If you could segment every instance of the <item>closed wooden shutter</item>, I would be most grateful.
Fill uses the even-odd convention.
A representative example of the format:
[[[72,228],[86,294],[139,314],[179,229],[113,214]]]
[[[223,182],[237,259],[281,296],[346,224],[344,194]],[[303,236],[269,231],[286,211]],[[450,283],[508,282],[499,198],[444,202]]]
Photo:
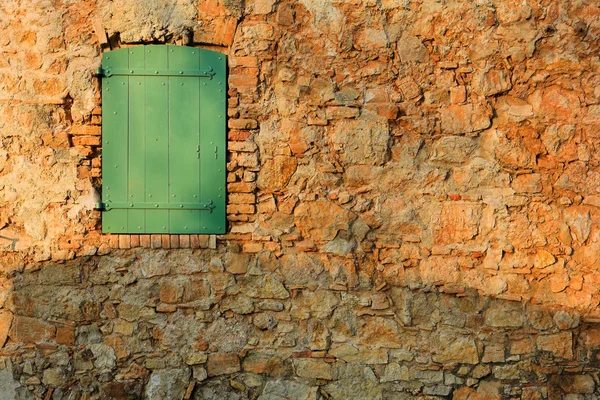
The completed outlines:
[[[107,233],[216,234],[226,231],[225,205],[226,195],[226,56],[220,53],[190,47],[154,45],[133,47],[107,52],[103,55],[102,66],[102,230]]]

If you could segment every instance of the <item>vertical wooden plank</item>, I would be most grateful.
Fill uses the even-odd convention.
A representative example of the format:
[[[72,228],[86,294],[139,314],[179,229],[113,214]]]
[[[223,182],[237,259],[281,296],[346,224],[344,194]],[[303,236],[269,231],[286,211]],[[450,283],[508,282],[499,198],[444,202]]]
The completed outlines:
[[[200,182],[199,169],[199,99],[199,82],[201,78],[195,77],[171,77],[169,87],[169,110],[170,114],[169,125],[169,173],[170,201],[176,208],[181,203],[199,203]],[[169,69],[176,71],[181,70],[199,70],[199,49],[177,46],[168,46]],[[197,232],[200,227],[200,213],[205,211],[191,210],[170,210],[170,233],[184,233]]]
[[[129,135],[128,158],[129,162],[128,169],[128,201],[133,204],[145,202],[146,176],[146,161],[146,145],[145,141],[146,137],[146,90],[145,77],[141,76],[129,76]],[[146,226],[145,221],[146,211],[142,209],[138,210],[134,208],[128,211],[128,225],[130,233],[141,233],[145,232]],[[145,55],[144,46],[126,49],[129,53],[129,70],[145,69]]]
[[[217,73],[212,79],[201,78],[200,89],[200,123],[201,147],[200,161],[201,201],[206,202],[211,200],[215,203],[215,208],[212,213],[206,212],[201,213],[201,233],[224,233],[226,229],[225,210],[225,189],[226,171],[225,167],[226,147],[226,128],[225,124],[226,118],[226,56],[220,53],[202,50],[200,60],[200,70],[207,70],[211,68]]]
[[[117,202],[127,202],[128,136],[128,78],[122,76],[104,77],[102,83],[103,96],[102,119],[103,123],[102,134],[103,155],[102,160],[102,176],[103,182],[102,199],[104,203]],[[102,232],[123,233],[128,232],[127,219],[127,210],[119,209],[114,209],[103,213]],[[105,53],[102,62],[103,68],[128,68],[128,53],[126,49]]]
[[[168,177],[169,160],[168,125],[169,118],[168,77],[148,76],[146,82],[146,174],[148,178],[146,182],[146,203],[165,203],[169,202]],[[153,70],[168,69],[167,46],[144,46],[146,69]],[[169,211],[158,209],[146,212],[146,231],[152,233],[167,233],[169,226]]]

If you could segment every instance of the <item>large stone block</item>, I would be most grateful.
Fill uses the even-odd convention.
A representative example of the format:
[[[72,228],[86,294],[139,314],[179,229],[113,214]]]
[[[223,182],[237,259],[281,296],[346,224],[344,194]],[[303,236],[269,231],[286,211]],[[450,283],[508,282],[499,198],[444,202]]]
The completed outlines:
[[[343,164],[348,165],[366,164],[369,165],[380,165],[386,162],[388,158],[388,150],[390,134],[387,119],[378,116],[368,111],[364,111],[358,119],[338,121],[330,137],[330,139],[333,149],[339,152],[339,156]]]
[[[481,207],[478,203],[458,202],[448,202],[443,204],[437,219],[433,221],[434,237],[435,244],[441,244],[458,243],[468,241],[474,238],[479,232],[479,228],[481,217]]]
[[[432,357],[433,361],[444,364],[456,363],[469,364],[475,364],[479,363],[479,356],[477,347],[475,342],[472,337],[462,335],[456,331],[442,331],[439,335],[436,349]]]
[[[211,353],[208,357],[207,368],[209,377],[227,374],[231,374],[236,372],[241,371],[240,360],[237,354],[227,353]]]
[[[302,203],[295,208],[294,213],[296,220],[296,225],[305,238],[312,238],[319,241],[328,241],[334,239],[339,230],[349,230],[352,222],[356,217],[353,213],[332,202],[321,200],[321,201]]]
[[[14,318],[8,335],[12,341],[19,343],[29,343],[29,344],[46,342],[53,339],[56,331],[55,326],[38,319],[20,316],[15,316]]]
[[[491,111],[486,105],[465,104],[467,105],[454,105],[441,109],[441,127],[443,133],[452,134],[461,134],[479,131],[489,128],[491,125]]]

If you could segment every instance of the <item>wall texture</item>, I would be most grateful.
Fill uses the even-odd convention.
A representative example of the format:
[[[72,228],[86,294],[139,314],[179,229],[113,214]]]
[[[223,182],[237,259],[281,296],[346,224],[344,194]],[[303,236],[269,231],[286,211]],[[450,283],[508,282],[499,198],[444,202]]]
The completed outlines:
[[[595,398],[600,390],[600,165],[600,7],[596,0],[166,0],[5,0],[0,3],[0,386],[0,399],[391,399],[444,397],[458,399],[574,399]],[[200,46],[229,55],[228,234],[220,236],[112,236],[100,234],[101,215],[94,208],[101,186],[101,84],[93,75],[107,46],[97,34],[105,30],[112,48],[158,43]]]

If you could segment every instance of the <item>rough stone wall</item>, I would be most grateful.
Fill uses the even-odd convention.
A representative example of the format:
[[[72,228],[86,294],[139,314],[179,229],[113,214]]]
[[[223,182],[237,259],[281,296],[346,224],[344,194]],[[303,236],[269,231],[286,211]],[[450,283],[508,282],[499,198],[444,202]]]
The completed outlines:
[[[600,179],[597,152],[600,117],[600,7],[595,0],[482,0],[476,1],[396,0],[229,0],[107,1],[12,0],[0,2],[0,340],[1,344],[0,398],[87,399],[107,398],[240,399],[387,399],[419,397],[486,398],[594,398],[599,390],[600,315],[599,262]],[[199,46],[226,53],[229,61],[228,234],[220,236],[101,235],[101,214],[93,209],[100,189],[101,100],[99,82],[93,75],[107,46],[100,43],[93,22],[101,20],[112,48],[157,43]]]

